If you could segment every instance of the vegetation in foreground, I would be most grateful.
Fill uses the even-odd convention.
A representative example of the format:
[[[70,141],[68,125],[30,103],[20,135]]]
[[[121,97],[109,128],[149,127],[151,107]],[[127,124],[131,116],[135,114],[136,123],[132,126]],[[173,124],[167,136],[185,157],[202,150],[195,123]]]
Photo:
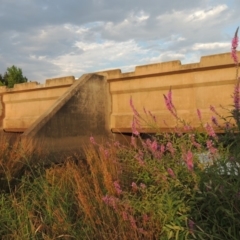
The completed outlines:
[[[217,119],[221,117],[211,105],[210,109],[214,114],[211,123],[201,123],[201,112],[197,110],[200,123],[206,132],[200,133],[179,117],[173,103],[171,89],[164,97],[166,105],[176,120],[177,126],[173,133],[159,133],[142,139],[139,130],[143,124],[155,125],[155,118],[151,113],[146,111],[146,116],[141,116],[135,108],[132,98],[130,102],[133,111],[132,136],[131,146],[127,147],[117,142],[107,142],[99,145],[91,136],[91,145],[86,145],[84,161],[75,154],[66,158],[62,164],[53,164],[48,167],[41,166],[41,162],[51,162],[52,156],[43,156],[39,153],[17,141],[14,145],[9,145],[2,139],[0,153],[0,170],[1,184],[0,207],[0,233],[1,239],[107,239],[204,239],[240,239],[240,180],[239,175],[240,165],[239,128],[240,124],[239,115],[239,82],[238,74],[233,96],[234,104],[231,119],[225,119],[225,133],[222,137],[215,134],[213,126],[219,128]],[[238,62],[236,51],[238,40],[236,31],[232,44],[233,48],[232,54],[238,70]]]

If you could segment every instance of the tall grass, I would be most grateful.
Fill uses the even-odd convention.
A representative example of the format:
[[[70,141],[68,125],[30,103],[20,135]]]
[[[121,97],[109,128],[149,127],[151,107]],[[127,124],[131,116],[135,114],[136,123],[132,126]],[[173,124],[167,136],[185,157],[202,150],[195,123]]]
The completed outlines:
[[[103,144],[98,144],[92,136],[83,148],[85,153],[84,158],[74,153],[66,158],[60,163],[56,165],[53,155],[44,155],[29,143],[18,140],[8,144],[6,140],[2,139],[0,145],[0,166],[1,184],[0,207],[0,233],[1,239],[97,239],[103,240],[116,239],[210,239],[240,239],[240,183],[239,172],[240,168],[239,127],[239,79],[237,74],[233,97],[234,103],[231,119],[235,121],[235,126],[226,119],[225,134],[220,136],[215,133],[214,128],[219,127],[216,119],[220,117],[212,105],[210,109],[214,114],[211,123],[201,123],[201,112],[197,110],[200,125],[206,130],[200,132],[184,120],[179,118],[173,102],[171,88],[164,98],[166,106],[176,120],[177,128],[171,133],[161,133],[156,124],[155,118],[150,112],[146,111],[147,117],[140,115],[134,105],[134,99],[130,99],[130,106],[133,111],[133,117],[131,145],[127,146],[111,140]],[[141,124],[148,124],[156,130],[158,134],[141,136]],[[238,60],[236,56],[237,31],[233,43],[233,58],[238,70]]]

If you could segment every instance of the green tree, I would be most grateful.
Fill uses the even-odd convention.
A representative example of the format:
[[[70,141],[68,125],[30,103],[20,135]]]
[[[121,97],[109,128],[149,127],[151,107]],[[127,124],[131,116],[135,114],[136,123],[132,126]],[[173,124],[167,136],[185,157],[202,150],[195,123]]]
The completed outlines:
[[[0,86],[5,86],[4,79],[1,73],[0,75]]]
[[[23,76],[22,71],[21,69],[13,65],[13,66],[8,68],[3,77],[3,84],[7,86],[8,88],[12,88],[14,85],[14,84],[27,82],[28,80],[27,78]]]

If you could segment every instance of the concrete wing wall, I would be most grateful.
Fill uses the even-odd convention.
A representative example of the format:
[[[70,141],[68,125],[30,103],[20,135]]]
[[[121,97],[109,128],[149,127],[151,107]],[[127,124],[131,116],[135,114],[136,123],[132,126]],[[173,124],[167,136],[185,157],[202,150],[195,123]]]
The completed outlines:
[[[89,138],[92,136],[99,140],[106,137],[110,134],[109,122],[111,105],[109,91],[105,77],[95,74],[85,74],[78,80],[60,97],[57,100],[48,110],[44,112],[32,126],[23,133],[22,137],[34,139],[43,139],[43,143],[45,147],[50,148],[50,150],[59,151],[76,150],[81,148],[82,144],[89,143]]]

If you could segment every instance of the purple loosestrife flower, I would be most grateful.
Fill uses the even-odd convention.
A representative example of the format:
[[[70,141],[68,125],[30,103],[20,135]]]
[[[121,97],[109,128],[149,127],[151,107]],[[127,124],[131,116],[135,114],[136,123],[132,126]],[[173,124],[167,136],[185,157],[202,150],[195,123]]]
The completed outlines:
[[[238,46],[238,40],[239,42],[238,33],[239,27],[238,27],[232,40],[232,48],[231,55],[233,60],[236,65],[238,65],[238,61],[237,50],[236,50]]]
[[[213,154],[213,155],[217,153],[215,152],[219,151],[215,148],[214,148],[212,140],[207,140],[206,145],[207,143],[207,147],[211,154]]]
[[[143,214],[142,219],[143,219],[143,223],[146,224],[150,219],[150,218],[147,214]]]
[[[202,121],[201,111],[198,109],[197,110],[197,114],[200,121]]]
[[[141,150],[140,149],[137,155],[135,155],[134,159],[135,157],[136,161],[137,159],[140,165],[141,166],[145,165],[145,164],[143,160],[143,154]]]
[[[113,145],[118,148],[119,146],[120,148],[120,144],[117,140],[116,143],[115,141]]]
[[[136,118],[134,114],[132,124],[132,133],[137,136],[139,135],[139,133],[136,128]]]
[[[218,127],[219,127],[218,121],[217,120],[215,116],[212,116],[211,121],[212,119],[212,123]]]
[[[211,125],[210,126],[208,122],[205,126],[205,128],[207,132],[208,135],[216,139],[217,139],[217,136],[212,126]]]
[[[146,185],[144,183],[140,183],[140,188],[142,189],[146,189]]]
[[[131,137],[131,145],[135,148],[137,148],[136,139],[136,137],[132,136]]]
[[[125,211],[123,211],[122,214],[123,220],[126,221],[128,220],[128,213]]]
[[[177,118],[176,110],[172,102],[172,96],[171,87],[170,89],[167,96],[164,94],[163,94],[165,102],[165,104],[167,108],[172,114],[173,116]]]
[[[240,110],[240,103],[239,88],[239,81],[238,81],[234,88],[233,98],[234,102],[234,104],[235,112],[239,112]]]
[[[122,191],[118,181],[114,181],[114,183],[113,183],[116,191],[117,193],[117,195],[121,195],[122,193]]]
[[[172,154],[170,155],[174,155],[175,149],[174,150],[173,146],[171,142],[168,142],[166,146],[166,150],[167,150]]]
[[[151,146],[152,142],[149,138],[147,139],[146,140],[146,145],[150,150],[151,148]]]
[[[96,144],[95,140],[93,136],[90,137],[90,142],[95,145]]]
[[[201,144],[197,143],[195,140],[195,134],[190,134],[189,136],[192,144],[199,150],[200,148],[201,150]]]
[[[188,154],[185,154],[184,158],[187,165],[189,171],[192,171],[193,169],[193,154],[190,150],[186,153]]]
[[[158,148],[158,145],[156,140],[154,140],[151,145],[151,150],[152,152],[156,152]]]
[[[154,115],[149,111],[148,112],[149,114],[156,124],[156,116]]]
[[[218,115],[218,114],[214,106],[210,105],[210,110],[217,115]]]
[[[117,203],[119,200],[119,199],[112,196],[109,196],[107,195],[102,198],[102,199],[106,205],[110,206],[111,207],[115,210],[117,209]]]
[[[140,117],[140,114],[138,112],[135,108],[133,104],[132,97],[130,97],[130,105],[133,112],[136,117]]]
[[[133,192],[136,192],[138,189],[138,187],[136,183],[135,182],[131,182],[133,183],[131,184]]]
[[[129,220],[133,229],[137,229],[136,221],[135,220],[133,216],[131,214],[129,217]]]
[[[160,146],[160,152],[163,153],[165,152],[165,147],[162,143]]]
[[[192,234],[194,230],[195,223],[190,219],[188,221],[188,225],[190,233]]]
[[[184,125],[184,129],[185,131],[189,131],[193,130],[191,126],[187,124]]]
[[[173,178],[175,178],[175,175],[172,169],[170,168],[167,169],[169,175]]]

